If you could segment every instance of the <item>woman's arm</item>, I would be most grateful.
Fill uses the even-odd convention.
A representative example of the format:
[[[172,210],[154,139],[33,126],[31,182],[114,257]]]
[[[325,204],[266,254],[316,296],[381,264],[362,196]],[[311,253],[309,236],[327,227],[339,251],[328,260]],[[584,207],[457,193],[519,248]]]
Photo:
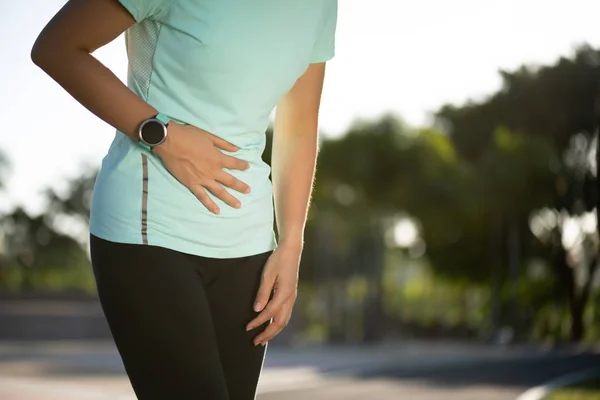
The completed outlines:
[[[133,17],[117,0],[70,0],[54,17],[41,32],[31,51],[32,60],[84,106],[97,116],[138,142],[137,130],[142,121],[156,115],[158,111],[134,93],[115,75],[92,55],[94,51],[115,39],[136,21]],[[239,201],[221,186],[226,185],[246,194],[250,189],[247,185],[223,170],[225,168],[247,170],[249,163],[219,152],[218,147],[231,152],[238,151],[237,147],[194,126],[169,123],[167,141],[154,149],[167,168],[176,178],[190,189],[208,209],[216,213],[220,211],[218,207],[206,193],[205,188],[233,207],[240,207]],[[148,5],[147,0],[141,0],[140,5]]]
[[[273,338],[288,324],[297,293],[298,270],[303,244],[303,236],[313,183],[318,146],[318,115],[325,71],[325,63],[310,64],[308,69],[278,104],[275,121],[272,157],[272,176],[274,191],[275,210],[279,237],[278,247],[268,261],[264,269],[260,288],[256,297],[255,311],[263,311],[247,325],[248,330],[255,328],[273,318],[273,322],[254,339],[255,344],[264,344]],[[269,301],[272,292],[274,297]]]
[[[310,199],[315,171],[318,142],[318,115],[325,71],[325,62],[311,65],[289,92],[282,99],[277,107],[274,128],[272,159],[272,175],[276,217],[279,237],[279,245],[300,248],[303,243],[303,236]]]
[[[99,48],[112,41],[132,25],[135,21],[128,11],[115,0],[71,0],[60,10],[41,32],[31,51],[31,60],[50,76],[86,108],[106,122],[137,141],[137,128],[142,121],[157,114],[157,110],[152,107],[135,94],[117,77],[91,54]]]

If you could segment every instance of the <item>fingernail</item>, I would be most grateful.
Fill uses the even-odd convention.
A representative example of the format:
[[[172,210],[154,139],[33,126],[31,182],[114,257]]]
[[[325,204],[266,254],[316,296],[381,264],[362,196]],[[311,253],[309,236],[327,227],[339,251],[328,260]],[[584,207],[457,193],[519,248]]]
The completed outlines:
[[[254,311],[258,312],[258,310],[259,312],[261,308],[261,304],[258,302],[257,301],[254,305]]]
[[[246,329],[246,331],[248,331],[252,329],[252,327],[251,326],[247,326]]]
[[[249,186],[245,191],[244,193],[246,194],[250,194],[251,193],[251,189]]]
[[[235,208],[241,208],[241,203],[239,202],[235,204]]]
[[[213,213],[218,215],[219,213],[220,215],[220,209],[215,209],[214,208]]]

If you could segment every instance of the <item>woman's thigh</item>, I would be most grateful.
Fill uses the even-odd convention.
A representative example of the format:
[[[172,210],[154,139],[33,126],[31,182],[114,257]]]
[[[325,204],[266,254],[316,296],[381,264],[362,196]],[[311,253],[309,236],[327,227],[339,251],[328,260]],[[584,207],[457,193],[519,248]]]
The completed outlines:
[[[133,388],[139,400],[190,399],[207,399],[222,400],[229,399],[210,308],[203,283],[195,268],[193,257],[160,247],[115,243],[91,236],[91,257],[99,295],[104,312]]]
[[[253,345],[253,338],[269,324],[267,323],[250,331],[246,331],[245,326],[259,314],[253,311],[253,304],[259,288],[263,268],[271,252],[251,256],[231,259],[207,259],[201,266],[204,270],[206,276],[213,276],[207,283],[207,294],[213,318],[213,322],[224,372],[227,383],[230,400],[251,400],[255,398],[258,380],[262,369],[266,347]]]

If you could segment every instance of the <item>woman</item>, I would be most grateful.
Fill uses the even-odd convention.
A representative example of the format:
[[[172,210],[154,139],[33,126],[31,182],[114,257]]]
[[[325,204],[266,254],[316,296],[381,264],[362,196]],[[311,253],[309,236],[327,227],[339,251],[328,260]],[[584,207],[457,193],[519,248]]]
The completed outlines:
[[[32,60],[85,107],[118,130],[95,183],[90,222],[91,257],[100,300],[131,384],[139,399],[254,399],[267,344],[288,323],[296,296],[299,263],[317,151],[317,121],[326,61],[333,57],[338,0],[70,0],[42,31],[32,49]],[[129,65],[127,86],[90,54],[125,31]],[[269,167],[261,160],[270,113],[276,105],[271,184]],[[273,213],[276,217],[278,235],[276,244],[273,231]],[[82,129],[82,141],[93,140]]]

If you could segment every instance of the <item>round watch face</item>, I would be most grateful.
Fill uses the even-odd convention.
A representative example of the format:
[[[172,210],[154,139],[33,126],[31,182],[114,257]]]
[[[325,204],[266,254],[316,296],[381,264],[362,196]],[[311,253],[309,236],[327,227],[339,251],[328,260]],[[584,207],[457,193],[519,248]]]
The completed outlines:
[[[154,119],[145,121],[141,129],[140,136],[143,141],[152,146],[160,144],[164,139],[166,135],[165,129],[166,131],[165,125],[158,120]]]

